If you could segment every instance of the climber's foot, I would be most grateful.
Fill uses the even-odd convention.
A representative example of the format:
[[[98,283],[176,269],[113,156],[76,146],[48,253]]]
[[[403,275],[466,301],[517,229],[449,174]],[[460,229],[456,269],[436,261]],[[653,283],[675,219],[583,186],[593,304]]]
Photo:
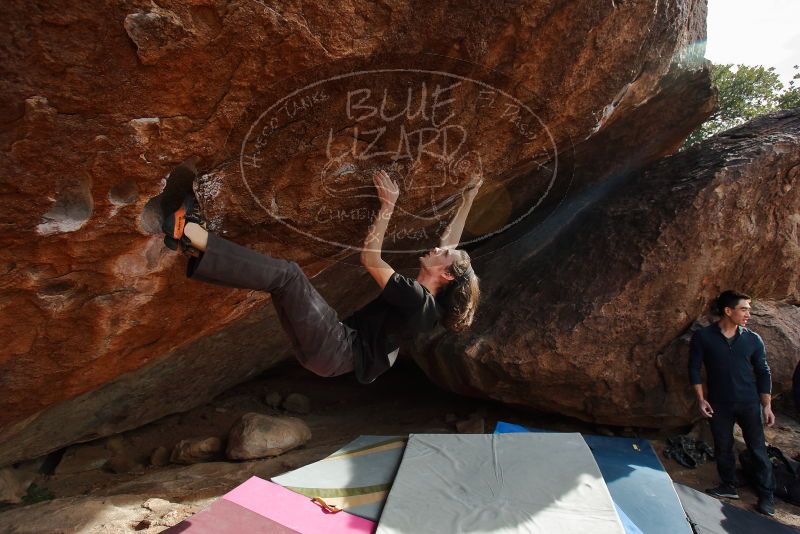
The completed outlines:
[[[186,194],[178,209],[165,215],[162,228],[165,234],[164,241],[165,245],[172,250],[178,250],[186,254],[193,256],[199,256],[200,252],[192,245],[192,240],[183,234],[187,223],[192,222],[196,223],[205,228],[206,224],[199,214],[198,204],[195,198],[192,194]]]

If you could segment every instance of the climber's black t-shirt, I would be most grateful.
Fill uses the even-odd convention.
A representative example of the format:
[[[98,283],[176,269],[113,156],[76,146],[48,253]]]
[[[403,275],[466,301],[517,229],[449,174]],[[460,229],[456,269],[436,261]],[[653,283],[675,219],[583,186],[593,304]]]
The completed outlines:
[[[345,324],[358,331],[358,335],[354,345],[355,359],[354,366],[357,379],[362,383],[370,383],[394,364],[398,353],[400,340],[413,335],[431,330],[437,325],[441,314],[435,299],[431,293],[415,280],[395,272],[390,278],[379,296],[344,320]]]

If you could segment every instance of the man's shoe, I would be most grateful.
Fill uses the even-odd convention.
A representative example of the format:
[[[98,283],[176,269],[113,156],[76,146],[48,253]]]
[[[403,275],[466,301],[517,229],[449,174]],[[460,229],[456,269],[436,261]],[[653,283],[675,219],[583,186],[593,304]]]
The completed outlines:
[[[775,513],[774,502],[772,498],[759,498],[756,508],[758,512],[768,516],[774,516]]]
[[[720,484],[719,486],[705,490],[710,495],[718,498],[739,499],[739,494],[735,487],[728,484]]]

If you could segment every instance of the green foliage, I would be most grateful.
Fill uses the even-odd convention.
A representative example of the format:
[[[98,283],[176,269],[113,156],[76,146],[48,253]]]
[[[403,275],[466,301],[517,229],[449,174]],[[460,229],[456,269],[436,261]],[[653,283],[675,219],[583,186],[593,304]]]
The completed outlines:
[[[788,88],[784,87],[773,67],[721,64],[712,66],[712,82],[718,89],[718,110],[706,122],[701,125],[687,138],[684,147],[690,146],[711,136],[739,125],[761,115],[779,110],[800,107],[800,87],[795,86],[795,80],[800,80],[800,72],[795,74]],[[795,70],[800,68],[796,65]]]
[[[791,109],[800,107],[800,86],[795,82],[800,80],[800,65],[795,65],[794,68],[797,72],[794,74],[793,78],[789,83],[789,88],[782,94],[778,98],[778,105],[779,109]]]

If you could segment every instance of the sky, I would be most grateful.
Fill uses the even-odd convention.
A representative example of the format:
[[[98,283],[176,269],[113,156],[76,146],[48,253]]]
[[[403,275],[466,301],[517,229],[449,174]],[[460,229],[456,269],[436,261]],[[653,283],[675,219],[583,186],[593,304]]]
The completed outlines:
[[[727,63],[770,66],[774,66],[785,86],[794,74],[793,65],[800,64],[800,0],[709,0],[708,5],[706,58],[715,63]]]

